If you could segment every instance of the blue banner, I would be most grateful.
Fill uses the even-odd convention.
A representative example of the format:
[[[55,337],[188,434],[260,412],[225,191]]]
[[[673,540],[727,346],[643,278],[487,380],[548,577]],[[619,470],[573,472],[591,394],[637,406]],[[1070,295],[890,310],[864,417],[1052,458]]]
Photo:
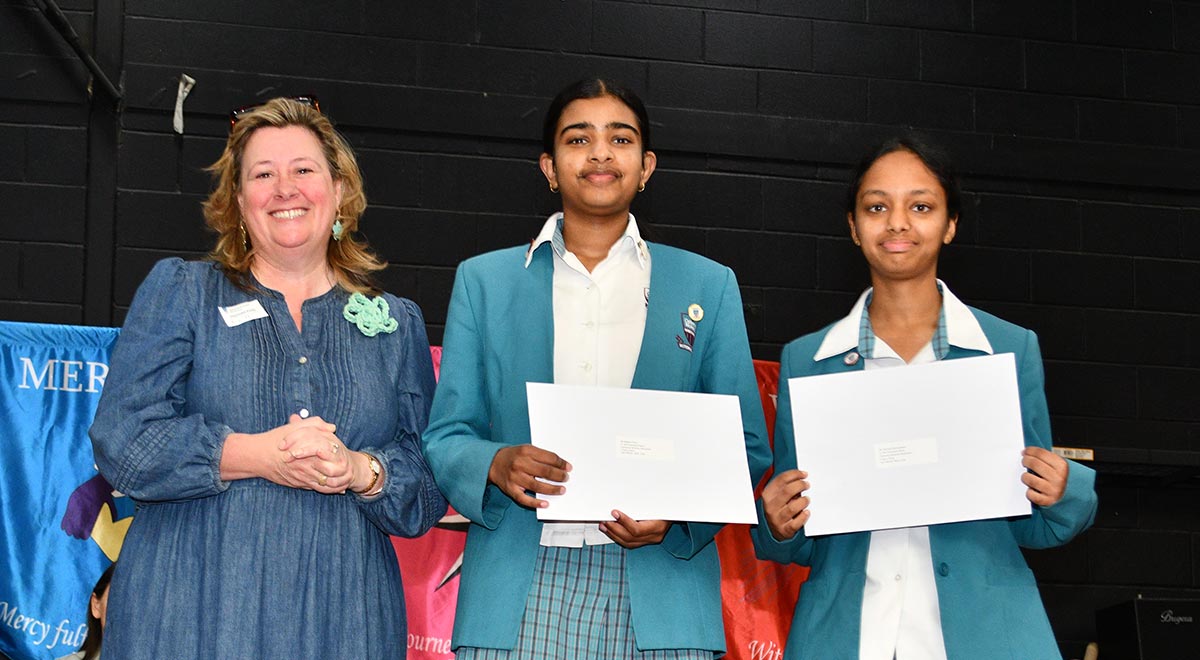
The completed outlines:
[[[132,517],[132,503],[115,492],[97,471],[87,433],[108,371],[109,356],[118,334],[118,329],[0,322],[0,541],[0,652],[15,660],[55,659],[77,649],[86,636],[88,597],[98,577],[116,557]]]

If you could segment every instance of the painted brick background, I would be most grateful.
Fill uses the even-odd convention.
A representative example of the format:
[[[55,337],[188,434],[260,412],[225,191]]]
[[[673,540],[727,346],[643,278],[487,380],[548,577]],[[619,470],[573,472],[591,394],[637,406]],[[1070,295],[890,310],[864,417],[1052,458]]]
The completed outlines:
[[[738,272],[755,356],[775,360],[782,343],[842,316],[867,280],[862,261],[847,239],[839,202],[848,168],[872,142],[910,128],[922,130],[951,149],[965,174],[966,210],[956,243],[944,254],[942,274],[962,299],[1039,332],[1058,445],[1096,447],[1101,464],[1101,510],[1095,529],[1064,549],[1029,553],[1065,655],[1075,657],[1095,634],[1092,610],[1141,594],[1200,597],[1200,482],[1175,464],[1200,465],[1200,50],[1200,3],[1045,0],[483,0],[302,2],[213,0],[60,0],[72,26],[126,96],[115,108],[99,89],[89,98],[89,74],[29,0],[0,0],[0,314],[0,319],[118,325],[136,287],[156,259],[171,255],[199,256],[209,247],[199,210],[210,181],[201,170],[221,151],[228,109],[280,94],[315,93],[360,154],[370,202],[363,231],[390,263],[385,285],[424,307],[432,341],[440,341],[455,265],[468,255],[527,241],[556,203],[536,168],[541,116],[552,93],[574,79],[597,73],[623,81],[642,93],[650,109],[660,168],[634,208],[658,239],[712,256]],[[186,133],[174,135],[169,120],[178,80],[184,72],[198,81],[186,105]]]

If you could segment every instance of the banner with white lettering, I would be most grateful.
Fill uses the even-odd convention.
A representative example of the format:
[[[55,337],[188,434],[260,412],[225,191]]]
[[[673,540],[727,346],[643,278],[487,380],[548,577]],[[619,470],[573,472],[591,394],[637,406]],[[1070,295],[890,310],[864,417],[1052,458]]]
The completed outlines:
[[[0,652],[15,660],[55,659],[77,649],[86,635],[88,597],[98,577],[116,557],[133,512],[129,499],[116,494],[96,470],[87,433],[108,371],[108,359],[118,334],[118,329],[0,322],[0,463],[4,472],[0,476]]]

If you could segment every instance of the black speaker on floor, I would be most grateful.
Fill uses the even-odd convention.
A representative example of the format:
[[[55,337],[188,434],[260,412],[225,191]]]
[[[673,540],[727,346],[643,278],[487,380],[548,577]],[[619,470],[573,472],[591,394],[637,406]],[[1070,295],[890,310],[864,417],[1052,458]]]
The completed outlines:
[[[1100,650],[1099,657],[1105,660],[1194,660],[1200,657],[1200,600],[1145,598],[1140,596],[1134,600],[1096,611],[1096,620]]]

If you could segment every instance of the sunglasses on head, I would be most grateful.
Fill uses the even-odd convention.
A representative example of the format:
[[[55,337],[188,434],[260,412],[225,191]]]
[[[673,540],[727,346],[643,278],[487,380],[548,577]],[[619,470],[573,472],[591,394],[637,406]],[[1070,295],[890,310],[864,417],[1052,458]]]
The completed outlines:
[[[265,105],[264,102],[240,107],[230,111],[229,115],[231,129],[241,117],[250,112]],[[320,104],[316,96],[310,95],[287,97],[293,101],[311,107],[319,112],[321,111]]]

